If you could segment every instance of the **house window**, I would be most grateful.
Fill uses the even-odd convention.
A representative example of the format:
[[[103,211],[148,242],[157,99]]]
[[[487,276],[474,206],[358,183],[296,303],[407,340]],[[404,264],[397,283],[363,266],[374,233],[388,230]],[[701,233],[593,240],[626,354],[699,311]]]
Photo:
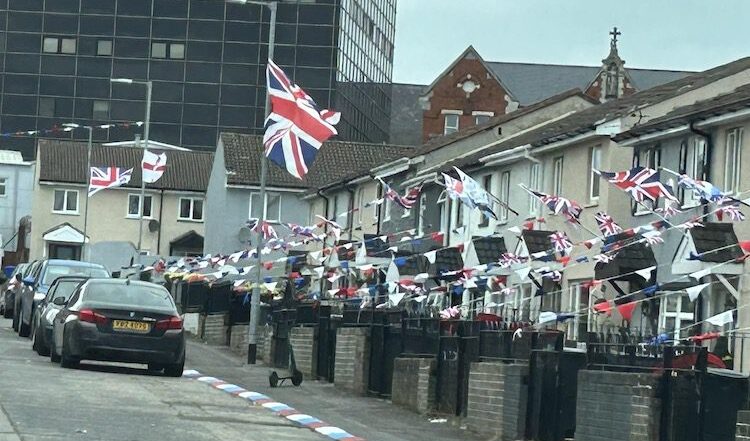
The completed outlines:
[[[450,134],[455,132],[459,130],[459,114],[448,113],[444,115],[444,135]]]
[[[492,186],[492,175],[490,174],[482,177],[482,185],[485,190],[491,193],[493,189]],[[489,224],[489,216],[488,216],[482,212],[480,215],[481,217],[480,222],[478,226],[481,227],[487,227]]]
[[[109,120],[109,111],[110,105],[108,101],[96,100],[93,101],[92,112],[93,119],[98,120]]]
[[[39,115],[46,117],[55,117],[55,99],[47,97],[39,97]]]
[[[450,207],[449,200],[447,196],[446,192],[442,192],[440,196],[437,201],[438,206],[439,210],[439,231],[443,233],[447,233],[449,228]]]
[[[390,221],[391,217],[391,213],[393,202],[390,198],[384,196],[383,211],[384,209],[383,217],[383,221],[385,222]],[[392,188],[393,182],[391,181],[387,183],[388,188]],[[385,190],[383,190],[383,194],[385,194]]]
[[[529,188],[533,190],[540,190],[541,172],[542,167],[540,163],[535,162],[530,165],[529,184]],[[535,216],[537,215],[540,207],[540,203],[538,198],[530,194],[529,197],[529,213]]]
[[[502,204],[498,209],[499,213],[498,214],[500,222],[507,222],[508,218],[508,210],[507,206],[509,202],[510,184],[510,171],[503,171],[500,177],[500,181],[499,198]]]
[[[685,171],[690,177],[701,180],[704,178],[704,169],[706,161],[706,142],[704,138],[696,138],[692,141],[690,156],[689,169]],[[683,192],[683,203],[687,206],[696,206],[700,204],[700,196],[696,195],[692,190],[687,190],[680,188]]]
[[[48,53],[76,54],[76,38],[71,38],[45,37],[43,40],[43,52]]]
[[[152,50],[151,54],[152,58],[159,58],[180,59],[184,59],[185,55],[185,48],[184,44],[180,43],[152,42]]]
[[[132,218],[140,218],[140,203],[139,205],[140,198],[140,194],[128,194],[128,208],[127,217]],[[149,195],[145,195],[144,197],[143,218],[152,218],[152,210],[153,198]]]
[[[355,206],[357,210],[354,215],[355,228],[362,225],[362,216],[364,208],[364,188],[359,188],[356,193]]]
[[[601,146],[596,146],[591,148],[590,159],[590,170],[589,177],[590,181],[589,192],[589,198],[591,202],[598,201],[600,193],[600,182],[601,180],[598,174],[593,171],[601,169]]]
[[[634,158],[635,165],[656,170],[661,166],[661,149],[658,145],[654,147],[642,149],[637,152]],[[632,212],[636,214],[642,214],[650,212],[650,210],[657,208],[659,201],[653,202],[649,200],[645,200],[639,204],[634,201],[636,200],[631,200]]]
[[[691,329],[685,329],[694,323],[694,307],[687,294],[674,293],[664,296],[662,292],[660,320],[660,331],[669,334],[675,340],[679,340],[683,335],[685,338]]]
[[[97,40],[97,56],[111,56],[112,54],[113,45],[111,40]]]
[[[471,113],[474,117],[474,119],[475,125],[479,125],[488,122],[491,117],[494,116],[494,112],[475,111]]]
[[[574,318],[571,323],[568,329],[568,339],[575,340],[584,339],[591,328],[591,314],[590,312],[584,317],[578,312],[583,311],[590,311],[591,309],[589,289],[584,284],[584,282],[570,282],[570,300],[569,311],[574,314]]]
[[[256,192],[252,192],[250,198],[250,217],[273,223],[278,223],[281,218],[281,194],[277,193],[271,193],[267,192],[264,205],[261,202],[260,193]]]
[[[418,236],[424,235],[425,231],[425,220],[424,218],[427,207],[427,196],[425,193],[421,193],[419,201],[419,213],[417,221],[417,232]]]
[[[562,192],[563,166],[563,157],[558,157],[554,159],[553,166],[552,189],[552,195],[560,195]]]
[[[726,137],[725,162],[725,174],[724,191],[734,194],[740,192],[741,166],[741,157],[743,130],[742,128],[734,128],[727,131]]]
[[[78,214],[78,190],[54,190],[53,205],[53,213],[62,214]]]
[[[0,197],[5,196],[6,194],[7,182],[7,178],[0,177]]]
[[[199,198],[179,198],[179,208],[178,219],[180,220],[203,221],[203,199]]]

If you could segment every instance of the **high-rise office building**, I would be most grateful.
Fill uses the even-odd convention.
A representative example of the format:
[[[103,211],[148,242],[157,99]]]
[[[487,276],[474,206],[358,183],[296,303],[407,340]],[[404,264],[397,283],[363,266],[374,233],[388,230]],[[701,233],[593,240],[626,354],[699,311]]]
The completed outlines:
[[[220,131],[259,133],[263,127],[269,11],[265,7],[219,0],[0,0],[0,47],[2,54],[0,93],[0,133],[46,129],[65,123],[91,124],[143,120],[145,111],[145,88],[136,84],[111,84],[110,77],[154,81],[150,139],[197,149],[213,149]],[[391,81],[396,0],[278,0],[275,60],[295,82],[303,86],[319,105],[341,111],[340,139],[377,142],[388,141],[390,98],[387,83]],[[0,147],[21,150],[27,158],[33,155],[34,138],[0,138]],[[96,141],[119,141],[133,139],[134,129],[95,130]],[[86,132],[61,135],[83,137]]]

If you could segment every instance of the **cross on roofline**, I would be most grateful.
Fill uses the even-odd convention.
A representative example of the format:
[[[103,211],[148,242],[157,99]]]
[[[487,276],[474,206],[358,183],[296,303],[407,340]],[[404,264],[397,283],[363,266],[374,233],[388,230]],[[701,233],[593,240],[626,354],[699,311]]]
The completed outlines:
[[[612,36],[611,44],[615,46],[618,40],[618,36],[623,34],[619,31],[618,32],[618,28],[615,26],[612,31],[608,32],[610,33],[608,34]]]

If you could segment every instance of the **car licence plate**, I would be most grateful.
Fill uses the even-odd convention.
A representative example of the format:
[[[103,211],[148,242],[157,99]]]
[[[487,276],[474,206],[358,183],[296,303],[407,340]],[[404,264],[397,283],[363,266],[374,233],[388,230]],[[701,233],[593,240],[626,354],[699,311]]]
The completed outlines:
[[[121,331],[143,333],[148,333],[150,330],[150,324],[145,322],[132,321],[124,320],[113,320],[113,330],[117,331]]]

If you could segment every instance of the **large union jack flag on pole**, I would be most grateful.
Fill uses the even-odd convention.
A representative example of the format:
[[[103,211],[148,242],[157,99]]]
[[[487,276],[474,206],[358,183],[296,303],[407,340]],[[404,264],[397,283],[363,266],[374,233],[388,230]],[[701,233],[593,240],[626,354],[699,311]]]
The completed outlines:
[[[92,196],[99,191],[108,188],[118,187],[127,184],[130,180],[132,175],[133,169],[127,169],[120,167],[91,167],[90,174],[88,197]]]
[[[648,199],[654,202],[660,197],[664,197],[670,200],[677,200],[672,193],[669,188],[660,182],[660,172],[654,169],[637,166],[629,170],[618,172],[610,172],[598,171],[601,177],[605,179],[620,189],[631,195],[636,201],[641,202]]]
[[[291,81],[279,67],[269,60],[267,70],[267,89],[271,103],[271,111],[266,120],[263,142],[267,158],[285,169],[296,178],[301,179],[307,174],[322,144],[337,132],[334,126],[340,120],[340,113],[327,110],[320,110],[312,98],[303,90]]]

